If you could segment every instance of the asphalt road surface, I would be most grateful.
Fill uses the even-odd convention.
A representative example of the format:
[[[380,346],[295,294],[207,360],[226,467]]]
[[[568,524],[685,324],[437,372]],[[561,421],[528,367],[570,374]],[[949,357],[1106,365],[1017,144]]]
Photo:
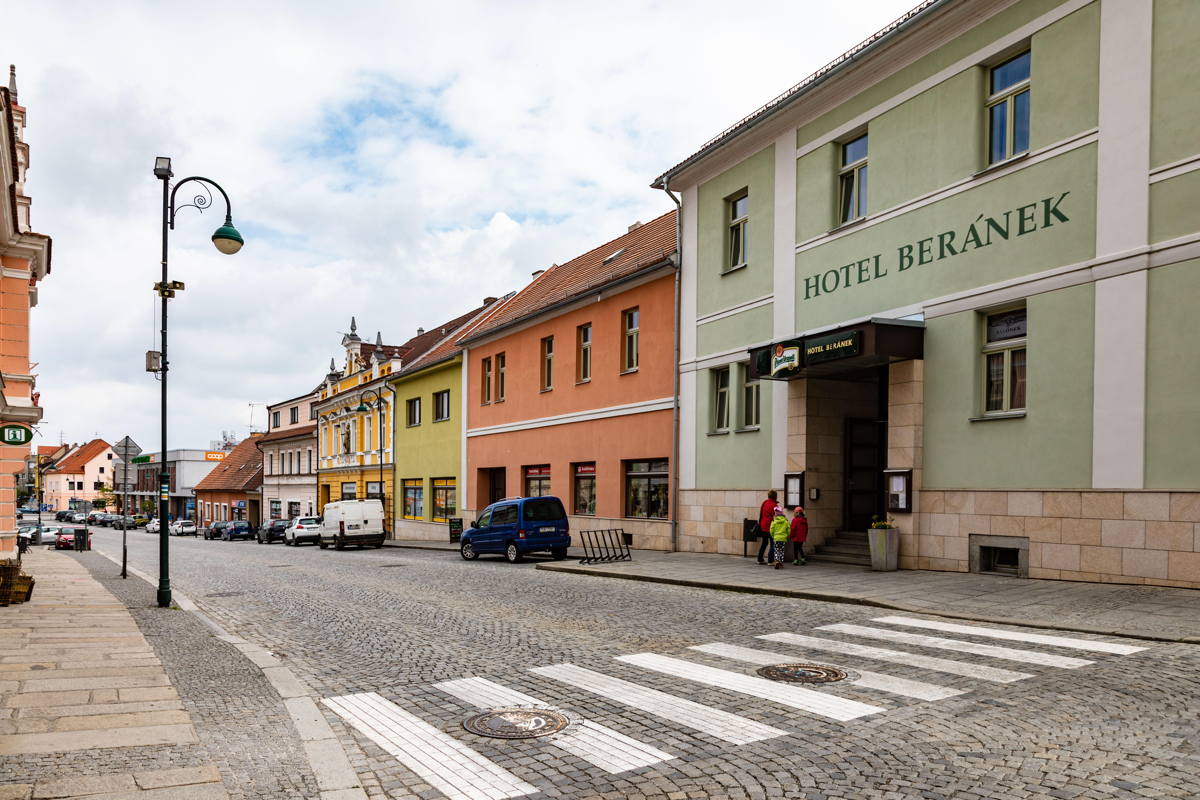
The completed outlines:
[[[917,617],[862,607],[553,573],[491,557],[464,563],[456,553],[397,549],[343,551],[171,537],[172,584],[227,630],[269,649],[315,691],[371,797],[408,798],[770,798],[1127,798],[1200,796],[1200,647],[1122,639]],[[519,709],[500,716],[505,730],[527,736],[566,723],[562,732],[529,738],[491,738],[464,729],[468,717],[493,709]],[[788,663],[833,667],[831,683],[796,683],[760,678],[760,667]],[[129,533],[131,565],[157,575],[157,535]],[[95,547],[119,556],[120,532],[96,529]]]

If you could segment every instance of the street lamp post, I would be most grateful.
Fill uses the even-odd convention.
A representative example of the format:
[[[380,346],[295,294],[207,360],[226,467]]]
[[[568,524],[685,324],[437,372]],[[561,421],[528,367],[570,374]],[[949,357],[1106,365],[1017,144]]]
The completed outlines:
[[[171,189],[170,180],[173,176],[170,157],[156,157],[153,174],[162,181],[163,204],[162,215],[161,281],[153,286],[161,298],[161,340],[157,370],[161,384],[160,408],[161,446],[159,481],[159,551],[160,571],[157,599],[158,606],[165,608],[171,605],[168,550],[169,534],[167,522],[169,514],[169,472],[167,466],[167,374],[169,366],[167,350],[168,316],[168,300],[185,288],[182,282],[168,280],[168,232],[174,229],[176,211],[191,206],[202,212],[212,201],[210,186],[216,189],[225,201],[226,215],[224,224],[215,231],[211,238],[217,249],[223,254],[232,255],[240,250],[244,241],[232,223],[231,206],[227,193],[217,183],[204,177],[194,176],[183,179]],[[205,193],[193,196],[192,202],[176,207],[176,193],[188,182],[196,182]]]
[[[385,405],[379,390],[365,389],[359,393],[360,404],[355,410],[359,413],[369,412],[372,408],[367,405],[364,399],[367,395],[373,395],[375,399],[374,406],[379,412],[379,453],[378,457],[380,477],[380,498],[384,513],[384,529],[387,530],[387,507],[384,474],[384,431],[386,418],[385,413]]]

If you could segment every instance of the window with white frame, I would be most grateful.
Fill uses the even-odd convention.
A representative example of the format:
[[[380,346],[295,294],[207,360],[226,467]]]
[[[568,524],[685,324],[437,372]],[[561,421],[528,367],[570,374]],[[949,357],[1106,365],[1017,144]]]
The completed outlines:
[[[299,420],[299,411],[298,407],[292,407],[289,412],[289,420],[290,424],[297,424]]]
[[[496,402],[504,402],[506,394],[505,376],[506,360],[506,354],[502,352],[495,355],[496,369],[496,383],[495,396]]]
[[[712,370],[713,386],[713,408],[712,427],[714,432],[721,432],[729,430],[730,414],[730,367],[726,366]]]
[[[481,359],[481,404],[488,404],[492,402],[492,392],[493,388],[492,383],[493,379],[492,360],[490,357]]]
[[[989,70],[989,96],[987,100],[988,130],[988,164],[995,164],[1017,155],[1027,152],[1029,148],[1031,55],[1029,50]]]
[[[541,359],[542,363],[541,374],[541,387],[542,391],[550,391],[553,387],[553,374],[554,340],[552,336],[541,339]]]
[[[1025,307],[987,314],[984,321],[983,371],[984,375],[984,414],[1000,414],[1024,410],[1026,406],[1027,346],[1027,316]]]
[[[590,381],[591,375],[591,358],[592,326],[590,322],[577,327],[577,382],[581,383]]]
[[[760,381],[756,378],[751,378],[749,363],[740,365],[739,370],[742,380],[741,428],[746,429],[757,428],[760,424]]]
[[[622,358],[622,372],[630,372],[635,371],[639,368],[640,358],[639,346],[640,330],[640,310],[637,306],[622,312],[623,349]]]
[[[433,393],[434,413],[434,422],[445,421],[450,419],[451,412],[450,403],[450,392],[449,389]]]
[[[748,190],[743,190],[726,200],[728,220],[728,255],[724,271],[728,272],[744,266],[748,263]]]
[[[280,412],[276,411],[271,413],[271,428],[274,429],[280,427]]]
[[[867,211],[868,166],[867,162],[868,150],[868,135],[864,134],[841,145],[841,166],[839,172],[839,223],[846,223],[865,216]]]
[[[421,398],[417,397],[406,400],[407,416],[407,425],[410,427],[421,425]]]

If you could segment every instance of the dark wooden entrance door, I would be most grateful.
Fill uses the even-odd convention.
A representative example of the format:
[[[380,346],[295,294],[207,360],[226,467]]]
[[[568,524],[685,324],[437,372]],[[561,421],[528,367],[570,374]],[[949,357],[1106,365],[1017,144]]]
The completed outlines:
[[[846,418],[844,445],[845,455],[844,515],[843,530],[864,531],[868,529],[874,517],[883,515],[883,470],[886,464],[886,421],[872,419]]]
[[[488,504],[493,503],[506,498],[506,469],[502,467],[500,468],[491,468],[489,471],[489,495]]]

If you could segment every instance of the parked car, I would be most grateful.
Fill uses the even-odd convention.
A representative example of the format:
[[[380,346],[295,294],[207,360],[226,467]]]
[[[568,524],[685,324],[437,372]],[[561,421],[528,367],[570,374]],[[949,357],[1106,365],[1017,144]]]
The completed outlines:
[[[87,514],[85,518],[86,525],[100,525],[103,517],[107,515],[103,512],[94,511]]]
[[[283,540],[285,533],[290,525],[289,521],[280,519],[276,519],[268,522],[261,527],[256,536],[258,543],[263,544],[269,544],[275,541]]]
[[[146,525],[150,522],[150,518],[142,514],[136,514],[132,516],[131,527],[142,527]]]
[[[75,512],[70,516],[69,521],[73,523],[86,524],[88,519],[88,515],[82,512]]]
[[[213,523],[205,530],[203,535],[205,539],[222,539],[225,528],[230,524],[229,521],[218,521]]]
[[[506,499],[489,505],[460,537],[460,554],[464,560],[473,560],[483,553],[502,553],[510,563],[516,563],[529,553],[547,551],[556,559],[565,559],[571,542],[567,517],[561,499],[551,496]]]
[[[40,545],[44,539],[57,532],[57,527],[43,526],[39,527],[36,523],[25,523],[23,522],[18,525],[18,536],[22,536],[28,538],[31,545]]]
[[[318,543],[322,550],[332,545],[338,550],[343,550],[348,544],[363,547],[370,545],[381,549],[386,534],[383,527],[383,502],[377,499],[365,500],[332,501],[324,507]]]
[[[254,539],[258,529],[246,520],[233,520],[228,522],[227,526],[222,530],[221,537],[223,541],[231,541],[235,539]]]
[[[196,523],[192,520],[176,520],[169,525],[169,535],[184,536],[188,535],[193,536],[197,536],[197,528]]]
[[[70,517],[75,513],[70,510],[60,510],[55,513],[55,520],[60,522],[64,521],[68,521]]]
[[[105,514],[100,517],[99,524],[104,527],[119,527],[120,522],[123,518],[123,515],[117,514]]]
[[[90,549],[92,542],[92,534],[83,527],[62,527],[56,535],[55,540],[55,549],[72,549],[74,546],[74,536],[81,535],[87,534],[88,538],[88,546]]]
[[[292,520],[284,535],[284,545],[296,546],[307,540],[317,545],[320,539],[321,517],[302,517]]]

